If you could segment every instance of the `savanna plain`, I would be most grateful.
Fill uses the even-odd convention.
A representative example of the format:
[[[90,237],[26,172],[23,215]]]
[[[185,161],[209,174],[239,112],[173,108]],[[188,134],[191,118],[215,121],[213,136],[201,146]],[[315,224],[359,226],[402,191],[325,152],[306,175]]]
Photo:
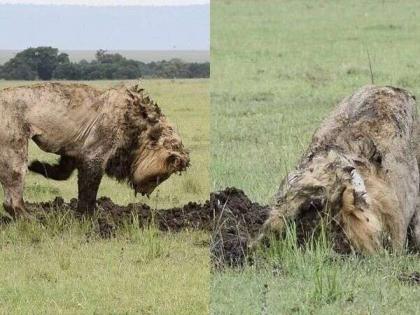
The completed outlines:
[[[371,83],[403,87],[420,96],[420,47],[417,42],[420,35],[420,4],[416,1],[276,1],[212,0],[211,34],[212,52],[210,166],[211,190],[217,190],[229,186],[241,187],[252,199],[265,204],[270,203],[282,179],[294,166],[310,141],[312,134],[337,103],[359,87]],[[216,314],[420,314],[420,285],[401,280],[403,275],[420,270],[420,257],[415,254],[382,253],[372,257],[352,256],[335,256],[328,241],[322,238],[316,239],[305,248],[298,248],[292,229],[285,240],[272,244],[269,250],[261,254],[262,259],[241,269],[228,269],[212,273],[210,289],[210,312]]]
[[[210,274],[208,248],[208,236],[204,232],[188,231],[177,233],[163,233],[152,226],[143,230],[138,227],[138,222],[129,221],[118,229],[113,238],[104,239],[99,236],[96,218],[79,219],[69,212],[47,212],[41,221],[20,221],[0,225],[0,314],[202,314],[208,312],[209,291],[208,286]],[[149,199],[142,197],[135,198],[133,191],[127,186],[107,178],[102,181],[98,197],[105,196],[122,205],[132,202],[144,202],[154,209],[181,206],[190,201],[201,202],[209,198],[209,106],[208,79],[197,80],[144,80],[140,83],[161,108],[170,121],[174,123],[190,153],[192,166],[181,176],[174,175],[158,187]],[[28,173],[25,185],[25,200],[31,202],[48,201],[60,195],[67,201],[77,196],[76,175],[66,182],[56,182]],[[29,159],[38,159],[54,162],[57,156],[43,152],[31,142]],[[103,89],[120,84],[133,84],[138,82],[91,81],[86,83]],[[32,82],[0,81],[0,88],[29,84]],[[0,203],[4,199],[1,192]]]

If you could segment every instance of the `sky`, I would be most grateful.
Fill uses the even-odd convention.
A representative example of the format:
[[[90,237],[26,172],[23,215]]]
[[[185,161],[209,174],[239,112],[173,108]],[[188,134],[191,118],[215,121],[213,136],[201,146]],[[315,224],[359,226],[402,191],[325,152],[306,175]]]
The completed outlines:
[[[56,1],[50,0],[0,0],[0,4],[21,4],[54,5],[61,5],[65,4],[70,5],[77,5],[100,6],[110,5],[114,6],[141,5],[164,6],[196,5],[203,4],[209,4],[209,0],[54,0]]]
[[[85,1],[79,0],[0,0],[0,49],[21,50],[29,47],[44,46],[52,46],[60,49],[73,50],[95,50],[99,49],[116,50],[209,50],[210,40],[210,8],[208,0],[92,0]],[[29,2],[38,4],[22,4]],[[81,3],[85,5],[72,5]],[[54,5],[48,4],[54,2]]]

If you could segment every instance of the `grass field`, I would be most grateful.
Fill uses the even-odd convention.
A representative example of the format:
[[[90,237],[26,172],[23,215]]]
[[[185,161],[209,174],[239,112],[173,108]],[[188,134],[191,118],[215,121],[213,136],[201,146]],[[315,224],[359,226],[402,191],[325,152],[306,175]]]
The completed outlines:
[[[209,281],[208,248],[204,246],[209,236],[199,232],[185,232],[177,234],[165,234],[152,229],[141,231],[131,224],[118,231],[116,238],[109,240],[100,239],[95,233],[95,221],[80,222],[68,214],[51,214],[43,224],[23,221],[0,227],[0,249],[2,256],[0,267],[0,314],[201,314],[208,313],[208,285]],[[142,84],[168,117],[177,127],[187,148],[191,151],[192,167],[182,176],[173,176],[159,187],[150,199],[134,197],[134,193],[127,187],[107,178],[101,184],[99,195],[111,197],[116,203],[144,202],[155,208],[178,206],[190,201],[202,201],[207,199],[209,194],[208,166],[209,162],[209,107],[208,80],[145,80]],[[64,182],[50,181],[29,173],[26,180],[25,197],[27,201],[51,200],[56,196],[62,196],[67,200],[77,195],[76,177]],[[53,161],[56,156],[43,153],[33,143],[30,147],[30,157]],[[114,81],[96,81],[88,83],[103,88],[118,84]],[[0,88],[31,83],[23,82],[0,81]]]
[[[375,84],[403,86],[420,96],[420,46],[418,40],[420,33],[420,3],[415,1],[276,1],[219,0],[212,2],[211,57],[211,157],[210,172],[212,189],[234,186],[244,189],[251,198],[260,202],[269,203],[286,172],[292,169],[309,142],[312,134],[338,101],[362,85],[371,83],[368,54],[370,56]],[[420,257],[381,255],[377,257],[363,258],[354,257],[337,261],[331,260],[327,246],[314,251],[278,250],[268,255],[271,262],[258,268],[248,267],[241,271],[229,270],[213,275],[211,287],[211,312],[215,314],[398,314],[420,314],[420,288],[401,283],[396,278],[400,272],[420,271]],[[273,264],[281,266],[275,268],[273,276]]]

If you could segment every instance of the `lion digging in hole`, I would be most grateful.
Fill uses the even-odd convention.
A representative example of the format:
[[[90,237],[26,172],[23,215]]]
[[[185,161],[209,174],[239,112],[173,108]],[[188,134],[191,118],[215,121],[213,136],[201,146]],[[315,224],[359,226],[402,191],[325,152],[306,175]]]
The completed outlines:
[[[351,251],[371,254],[387,248],[397,251],[403,250],[409,235],[415,247],[420,248],[420,209],[417,205],[419,189],[419,175],[418,160],[420,156],[418,145],[418,120],[416,110],[415,98],[406,91],[398,88],[390,87],[365,86],[341,102],[338,107],[314,134],[311,144],[295,170],[290,173],[282,183],[276,196],[276,202],[255,244],[260,243],[271,231],[278,235],[284,232],[287,221],[294,221],[297,225],[309,215],[316,218],[328,216],[339,227],[347,240]]]
[[[0,91],[0,145],[2,149],[0,156],[0,181],[5,193],[4,208],[13,217],[28,215],[23,202],[24,177],[27,170],[28,142],[31,139],[44,151],[60,155],[59,163],[54,165],[34,160],[29,166],[29,170],[55,180],[67,180],[76,168],[78,172],[78,210],[82,213],[90,213],[95,209],[97,191],[104,174],[128,183],[136,192],[145,195],[151,194],[156,187],[174,173],[184,171],[189,165],[189,156],[178,134],[162,113],[159,107],[138,86],[114,88],[102,91],[86,85],[76,84],[45,83],[28,86],[9,88]]]

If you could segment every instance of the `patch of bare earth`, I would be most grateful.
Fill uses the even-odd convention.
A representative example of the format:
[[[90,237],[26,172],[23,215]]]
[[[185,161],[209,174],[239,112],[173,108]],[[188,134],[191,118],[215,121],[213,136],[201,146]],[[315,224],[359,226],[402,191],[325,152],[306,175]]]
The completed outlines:
[[[131,203],[126,206],[115,204],[109,197],[102,197],[97,200],[97,210],[95,214],[97,234],[104,238],[110,238],[115,236],[117,230],[125,224],[134,222],[142,228],[153,225],[160,230],[166,232],[178,232],[186,229],[207,231],[211,236],[210,250],[213,264],[217,269],[226,265],[233,266],[242,265],[247,254],[249,241],[256,236],[268,215],[269,208],[253,202],[247,197],[243,191],[235,188],[227,188],[222,191],[211,193],[209,199],[203,203],[190,202],[183,206],[167,209],[155,209],[146,204],[140,203]],[[72,199],[67,203],[60,197],[56,197],[53,201],[34,203],[26,203],[27,208],[41,224],[45,221],[45,214],[53,212],[71,212],[77,217],[81,216],[77,210],[77,199]],[[0,218],[0,225],[4,225],[13,221],[8,217],[4,216]]]
[[[95,215],[97,219],[96,232],[103,238],[113,238],[118,228],[127,223],[138,223],[141,229],[152,224],[161,231],[170,232],[178,232],[186,229],[207,231],[211,235],[210,250],[214,268],[222,268],[226,266],[241,266],[246,261],[250,241],[256,238],[268,216],[270,208],[265,205],[261,205],[250,200],[242,190],[235,188],[227,188],[222,191],[211,193],[209,200],[203,203],[190,202],[183,206],[167,209],[154,209],[144,203],[132,203],[125,206],[115,204],[110,198],[102,197],[97,200],[97,211]],[[41,224],[45,218],[45,213],[52,212],[73,212],[77,217],[77,199],[73,199],[66,203],[60,196],[52,201],[37,203],[26,203],[27,209],[34,213]],[[313,211],[306,211],[296,221],[297,240],[300,245],[305,244],[316,232],[319,228],[319,223],[323,212]],[[349,248],[347,241],[341,232],[341,228],[333,222],[330,222],[331,236],[335,240],[334,245],[337,252],[344,253],[348,252]],[[6,224],[11,221],[6,216],[0,219],[0,224]]]

